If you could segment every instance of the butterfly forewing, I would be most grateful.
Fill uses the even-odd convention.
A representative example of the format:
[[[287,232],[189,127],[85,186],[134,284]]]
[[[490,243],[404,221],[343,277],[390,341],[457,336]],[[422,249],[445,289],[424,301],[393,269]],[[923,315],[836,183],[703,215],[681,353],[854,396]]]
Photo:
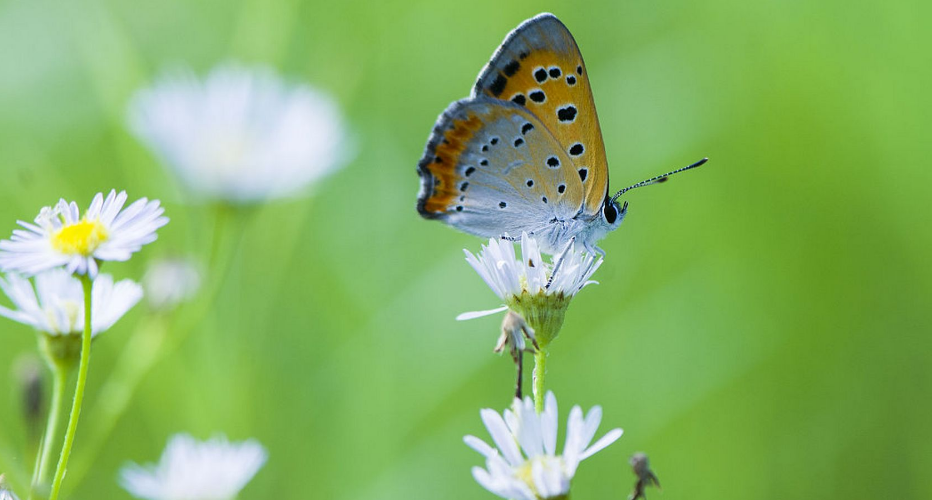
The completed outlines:
[[[540,120],[526,109],[516,104],[483,97],[455,102],[439,118],[418,169],[422,183],[417,207],[424,217],[442,219],[460,229],[480,236],[495,237],[506,235],[519,236],[523,230],[532,233],[556,220],[564,220],[574,217],[580,211],[583,185],[569,156]]]
[[[583,187],[583,213],[590,215],[598,212],[607,194],[608,186],[608,170],[603,140],[585,65],[575,40],[563,23],[551,14],[542,14],[527,21],[510,33],[478,78],[473,93],[513,102],[531,111],[545,125],[574,163]]]

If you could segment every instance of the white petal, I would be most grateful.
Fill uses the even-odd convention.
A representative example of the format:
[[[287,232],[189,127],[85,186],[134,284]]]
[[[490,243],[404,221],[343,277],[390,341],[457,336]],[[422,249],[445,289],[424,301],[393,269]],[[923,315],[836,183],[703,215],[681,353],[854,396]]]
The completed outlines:
[[[558,430],[558,409],[556,399],[552,391],[548,391],[545,400],[544,410],[540,417],[541,431],[545,453],[549,455],[556,455],[556,442]]]
[[[493,440],[506,460],[514,466],[520,465],[523,461],[514,438],[508,430],[501,416],[493,410],[489,409],[484,409],[479,413],[482,419]]]
[[[615,428],[610,431],[582,453],[579,458],[580,461],[585,459],[600,451],[611,444],[622,436],[623,430],[619,428]]]
[[[468,312],[460,314],[456,318],[457,321],[462,321],[474,319],[500,313],[508,309],[507,306],[502,306],[497,308],[488,310]]]
[[[468,435],[463,438],[466,445],[478,452],[487,458],[493,455],[498,453],[494,448],[475,436]]]

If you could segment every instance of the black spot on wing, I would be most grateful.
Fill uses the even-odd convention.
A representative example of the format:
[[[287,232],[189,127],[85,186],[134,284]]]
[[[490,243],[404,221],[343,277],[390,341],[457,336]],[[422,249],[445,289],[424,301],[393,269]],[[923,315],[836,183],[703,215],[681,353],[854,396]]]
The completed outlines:
[[[528,179],[526,183],[527,186],[529,187],[533,187],[534,183],[533,179]]]
[[[578,65],[576,69],[577,74],[582,75],[582,66],[580,65]]]
[[[511,101],[522,106],[526,105],[526,99],[524,95],[519,93],[512,97]]]
[[[558,186],[558,193],[562,194],[565,192],[566,186],[565,184],[561,184],[559,185]]]
[[[489,89],[495,97],[499,97],[503,91],[507,83],[507,79],[501,74],[499,74],[490,86]]]
[[[499,204],[499,207],[502,209],[506,208],[507,204],[505,201],[501,201]]]
[[[559,168],[560,164],[560,163],[559,159],[555,156],[550,156],[547,160],[546,162],[549,167],[554,168]]]
[[[531,100],[537,103],[541,103],[545,102],[546,98],[546,94],[541,90],[536,90],[529,93],[528,96]]]
[[[534,129],[534,126],[529,121],[522,126],[521,131],[522,134],[525,135],[529,132]]]
[[[562,73],[559,67],[552,67],[549,69],[549,73],[550,77],[555,79],[560,77]]]
[[[469,166],[471,167],[467,167],[464,173],[465,176],[468,177],[474,173],[476,169],[474,168],[476,167]]]
[[[566,80],[567,84],[571,86],[575,85],[577,81],[575,76],[571,75],[566,76]]]
[[[543,83],[547,78],[548,75],[546,70],[543,68],[539,68],[535,70],[534,75],[535,80],[539,83]]]
[[[569,154],[573,156],[579,156],[583,154],[584,150],[584,146],[580,143],[574,143],[569,149]]]
[[[503,72],[505,76],[510,77],[514,75],[520,68],[520,63],[516,60],[512,60],[503,68]]]
[[[487,166],[489,165],[489,161],[487,159],[483,159],[478,163],[482,166]]]
[[[557,114],[559,121],[566,123],[570,123],[574,121],[577,114],[577,110],[575,106],[571,105],[567,105],[558,109]]]
[[[584,167],[585,168],[580,168],[578,171],[581,181],[584,182],[586,181],[588,173],[588,169]]]
[[[514,147],[516,147],[516,148],[524,144],[524,139],[519,137],[514,140]]]

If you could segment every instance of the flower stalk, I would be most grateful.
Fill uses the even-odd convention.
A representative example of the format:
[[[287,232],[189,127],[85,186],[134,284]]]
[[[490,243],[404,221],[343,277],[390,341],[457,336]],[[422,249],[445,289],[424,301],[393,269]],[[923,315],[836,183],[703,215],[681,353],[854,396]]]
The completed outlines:
[[[78,425],[86,384],[89,366],[92,335],[92,292],[93,280],[85,273],[80,278],[84,294],[84,327],[82,335],[81,352],[78,374],[73,403],[66,433],[55,475],[49,500],[57,500],[66,471]]]
[[[533,395],[535,403],[535,410],[539,415],[544,409],[544,383],[546,371],[546,362],[548,354],[547,349],[542,346],[535,352],[535,364],[533,376]]]

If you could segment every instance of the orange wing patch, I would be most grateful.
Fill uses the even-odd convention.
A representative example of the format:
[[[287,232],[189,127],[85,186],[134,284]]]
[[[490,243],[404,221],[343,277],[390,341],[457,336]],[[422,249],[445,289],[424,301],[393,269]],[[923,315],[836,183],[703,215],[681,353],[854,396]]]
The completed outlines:
[[[460,177],[456,170],[459,159],[473,135],[483,126],[482,120],[474,114],[468,114],[465,119],[455,119],[445,128],[436,128],[418,168],[422,183],[418,204],[418,210],[426,218],[437,218],[446,213],[459,193],[456,187]]]
[[[564,25],[552,15],[541,15],[521,25],[508,36],[479,77],[473,93],[510,101],[526,107],[548,128],[574,162],[584,188],[584,210],[591,214],[598,212],[608,192],[608,168],[604,144],[585,65],[575,41]]]

